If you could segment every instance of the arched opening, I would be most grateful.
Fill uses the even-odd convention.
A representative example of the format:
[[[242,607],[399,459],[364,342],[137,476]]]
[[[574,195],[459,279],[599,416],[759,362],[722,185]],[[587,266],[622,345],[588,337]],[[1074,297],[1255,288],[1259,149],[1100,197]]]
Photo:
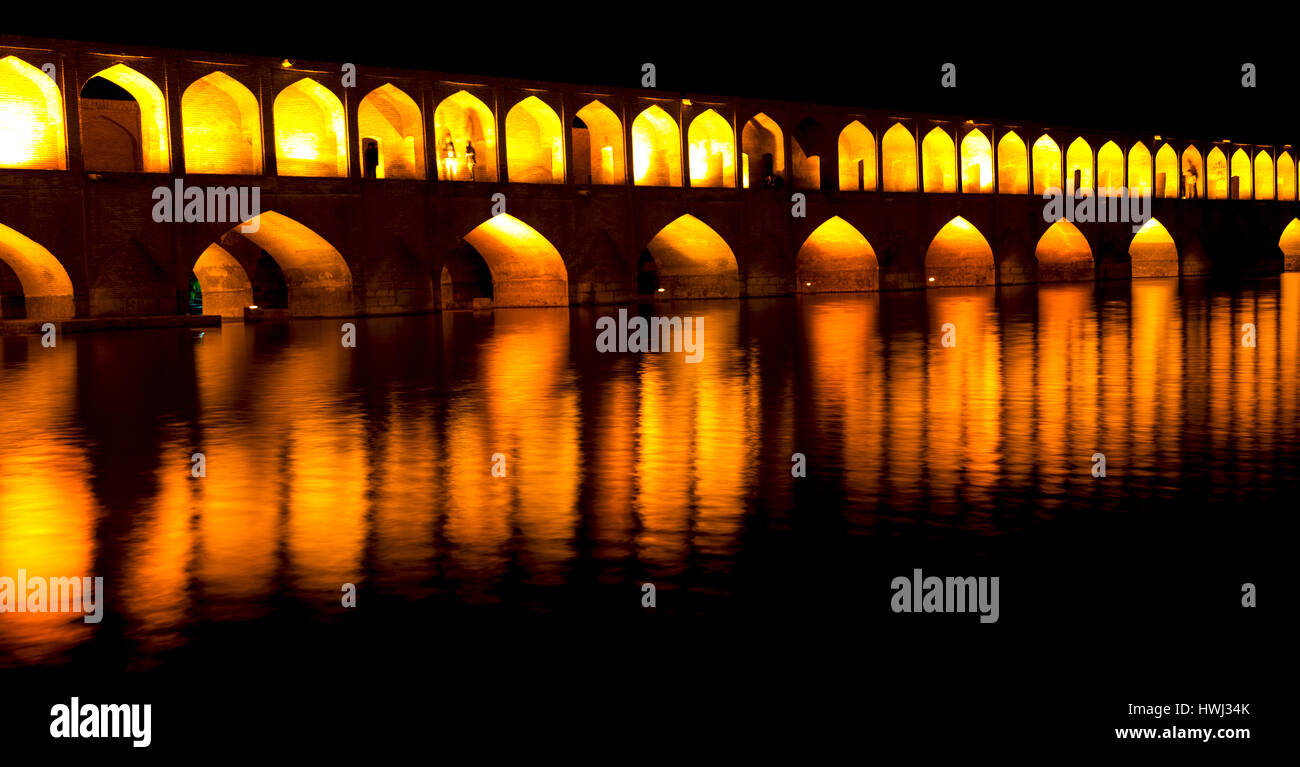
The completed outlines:
[[[564,139],[559,117],[552,108],[536,96],[529,96],[507,111],[505,123],[508,180],[512,182],[554,184],[564,183]]]
[[[1009,131],[998,143],[998,191],[1003,194],[1027,194],[1029,190],[1028,183],[1028,168],[1027,149],[1022,139],[1013,131]]]
[[[92,76],[83,86],[80,102],[83,152],[86,171],[138,171],[164,173],[170,172],[170,153],[166,104],[161,90],[146,76],[122,64],[116,64]]]
[[[820,189],[820,157],[816,155],[808,156],[798,138],[792,137],[793,169],[793,176],[794,188],[810,190]]]
[[[408,94],[391,84],[385,84],[371,91],[358,105],[358,126],[365,178],[426,179],[423,119],[418,105]]]
[[[0,223],[0,260],[4,266],[0,280],[4,318],[25,318],[31,320],[48,320],[72,318],[75,314],[72,283],[66,270],[56,257],[42,246],[13,229]]]
[[[1277,160],[1276,169],[1276,195],[1278,200],[1290,201],[1296,199],[1296,163],[1288,151],[1283,151]]]
[[[1081,137],[1077,137],[1069,146],[1066,153],[1066,176],[1065,181],[1067,189],[1072,189],[1077,193],[1092,194],[1094,189],[1093,172],[1092,168],[1093,162],[1092,151],[1088,142]]]
[[[742,171],[742,186],[749,189],[752,185],[765,188],[776,188],[784,185],[785,164],[784,159],[783,134],[777,123],[764,114],[759,113],[748,121],[742,131],[742,148],[743,152]]]
[[[66,170],[66,140],[62,98],[56,83],[41,70],[12,55],[0,58],[0,107],[4,115],[0,122],[0,168],[15,168],[45,170]]]
[[[1254,161],[1254,199],[1269,200],[1274,199],[1275,194],[1274,183],[1274,165],[1272,159],[1267,150],[1260,150],[1256,155]]]
[[[463,237],[463,247],[458,247],[447,263],[447,273],[442,276],[444,308],[448,308],[448,277],[452,285],[453,308],[462,308],[466,298],[488,299],[490,303],[478,302],[477,306],[511,307],[565,306],[569,304],[568,273],[563,259],[557,249],[543,235],[523,221],[508,214],[499,214],[488,219]],[[488,271],[486,278],[483,272],[484,264]]]
[[[911,192],[917,190],[917,164],[915,140],[909,130],[900,123],[896,123],[887,130],[882,138],[882,185],[885,192]]]
[[[1251,159],[1249,154],[1243,149],[1239,148],[1232,154],[1231,165],[1231,179],[1229,183],[1229,196],[1233,199],[1251,199],[1253,195],[1253,176]]]
[[[219,315],[228,319],[242,319],[245,307],[252,305],[264,305],[255,300],[253,286],[245,270],[231,254],[218,244],[213,243],[200,256],[192,269],[200,291],[202,313]],[[287,288],[281,274],[278,287],[283,290],[284,302],[282,308],[287,308]]]
[[[604,185],[623,184],[625,179],[624,141],[621,121],[613,111],[597,100],[588,104],[576,113],[573,124],[574,175],[577,182]]]
[[[1230,179],[1227,159],[1220,147],[1216,146],[1211,149],[1206,158],[1208,199],[1228,199]]]
[[[1179,275],[1179,259],[1177,249],[1172,237],[1164,226],[1156,218],[1151,218],[1141,228],[1131,242],[1128,250],[1131,260],[1131,274],[1132,278],[1147,277],[1175,277]]]
[[[497,182],[495,118],[491,110],[478,98],[463,90],[444,99],[435,110],[434,118],[436,143],[434,152],[437,159],[439,180],[474,181]]]
[[[954,142],[947,132],[940,127],[935,127],[925,137],[922,142],[922,158],[924,170],[922,181],[924,192],[956,192],[955,147]]]
[[[639,291],[643,281],[650,281],[646,274],[653,270],[656,279],[654,297],[658,300],[717,298],[734,298],[739,296],[739,282],[738,265],[733,252],[724,239],[702,221],[688,214],[678,218],[659,231],[646,247],[638,273]],[[652,268],[643,262],[647,254],[654,264]]]
[[[1127,169],[1129,196],[1138,196],[1152,194],[1152,156],[1143,142],[1138,141],[1130,148]]]
[[[354,314],[352,276],[348,264],[335,248],[311,229],[288,217],[273,211],[266,211],[231,230],[222,241],[225,248],[237,247],[239,234],[258,248],[261,254],[252,274],[253,304],[269,308],[287,308],[292,317],[334,317]],[[204,253],[213,257],[209,264],[220,265],[220,255],[209,250]]]
[[[713,109],[708,109],[697,116],[691,121],[688,131],[690,182],[692,187],[712,187],[735,188],[735,147],[734,136],[730,124]]]
[[[185,172],[205,174],[239,174],[254,175],[263,173],[262,130],[258,101],[246,87],[225,73],[218,71],[209,74],[191,84],[182,95],[182,117]]]
[[[927,285],[931,287],[988,285],[994,283],[994,258],[990,245],[977,228],[963,217],[958,216],[947,223],[936,235],[927,248],[925,259]]]
[[[993,189],[993,164],[992,147],[987,137],[978,129],[972,129],[961,141],[962,191],[968,193],[991,193]]]
[[[1049,135],[1044,134],[1035,141],[1032,151],[1034,194],[1041,195],[1051,189],[1063,190],[1062,178],[1061,153],[1058,145]]]
[[[273,106],[277,167],[277,175],[301,177],[346,177],[348,173],[344,111],[337,96],[315,80],[303,78],[283,89],[275,99]]]
[[[1107,141],[1097,152],[1097,187],[1101,194],[1107,196],[1118,196],[1124,185],[1125,180],[1123,151],[1112,141]]]
[[[634,120],[632,126],[634,183],[638,186],[681,186],[681,165],[680,134],[676,121],[658,105],[652,105],[640,113]]]
[[[876,254],[867,239],[853,225],[835,215],[816,228],[803,243],[796,257],[797,291],[803,293],[864,291],[877,289],[879,269]]]
[[[1181,172],[1183,180],[1183,198],[1204,198],[1206,194],[1207,177],[1204,169],[1202,156],[1196,147],[1190,145],[1182,152],[1181,167]]]
[[[875,142],[873,136],[861,122],[854,120],[841,131],[838,141],[839,187],[842,190],[857,191],[874,191],[876,187],[876,157]]]
[[[1293,218],[1284,229],[1278,243],[1284,257],[1284,271],[1300,271],[1300,219]]]
[[[1176,151],[1166,142],[1157,152],[1155,158],[1153,195],[1158,198],[1166,198],[1175,199],[1179,197],[1181,176],[1178,157]]]
[[[1035,251],[1038,268],[1038,282],[1081,281],[1094,279],[1094,258],[1089,244],[1084,236],[1074,224],[1065,220],[1058,220],[1047,229],[1038,242]]]

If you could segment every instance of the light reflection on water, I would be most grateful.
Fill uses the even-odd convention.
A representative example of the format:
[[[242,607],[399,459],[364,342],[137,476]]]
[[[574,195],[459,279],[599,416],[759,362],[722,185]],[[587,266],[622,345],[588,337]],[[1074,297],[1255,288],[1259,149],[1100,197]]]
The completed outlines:
[[[293,607],[328,623],[338,611],[340,585],[348,581],[407,602],[435,600],[543,611],[575,584],[618,585],[645,579],[726,598],[749,551],[798,533],[810,513],[836,520],[812,545],[847,536],[964,536],[975,543],[1074,511],[1136,510],[1203,496],[1242,503],[1296,470],[1300,273],[1227,291],[1175,280],[669,304],[660,313],[705,316],[704,359],[687,365],[680,354],[598,354],[594,318],[614,309],[500,310],[494,313],[358,320],[359,348],[342,348],[337,320],[225,328],[215,332],[151,331],[67,336],[52,350],[35,338],[3,338],[0,403],[0,575],[103,575],[109,591],[109,618],[97,628],[65,614],[0,615],[0,665],[56,660],[104,630],[131,642],[136,663],[183,644],[196,624],[259,618]],[[1094,452],[1106,455],[1108,480],[1097,483],[1090,474]],[[790,477],[791,455],[806,454],[808,478]],[[192,453],[206,455],[207,477],[190,478]],[[1241,346],[1242,324],[1258,326],[1258,347]],[[945,322],[955,325],[956,347],[939,345]],[[506,478],[490,474],[496,453],[506,456]]]

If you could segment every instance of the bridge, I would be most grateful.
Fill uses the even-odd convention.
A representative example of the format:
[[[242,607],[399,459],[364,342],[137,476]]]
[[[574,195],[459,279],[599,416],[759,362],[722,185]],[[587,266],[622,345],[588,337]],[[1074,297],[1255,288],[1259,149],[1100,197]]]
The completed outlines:
[[[1207,274],[1268,274],[1300,267],[1296,155],[1292,147],[1119,131],[1077,131],[1065,126],[665,92],[648,88],[612,88],[0,35],[0,291],[5,318],[52,319],[185,314],[201,292],[202,312],[236,318],[253,303],[304,317],[380,315],[469,308],[589,304]],[[1045,221],[1043,192],[1069,185],[1100,201],[1124,191],[1154,197],[1146,225]],[[221,205],[255,188],[260,205],[248,221],[221,214]],[[180,220],[157,220],[172,206],[162,189],[179,191]]]

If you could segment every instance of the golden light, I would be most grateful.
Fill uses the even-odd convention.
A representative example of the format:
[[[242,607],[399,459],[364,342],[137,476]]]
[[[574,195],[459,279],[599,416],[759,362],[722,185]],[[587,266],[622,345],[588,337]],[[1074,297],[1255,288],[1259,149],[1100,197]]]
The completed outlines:
[[[266,211],[248,221],[256,231],[243,232],[243,224],[232,228],[271,256],[282,270],[288,291],[289,309],[294,317],[344,316],[354,313],[352,273],[349,266],[337,249],[313,230],[293,219],[274,211]],[[229,262],[219,259],[224,265],[228,281],[219,289],[237,292],[242,289],[242,282]],[[206,253],[212,256],[221,256],[210,249]]]
[[[942,127],[935,127],[925,137],[922,142],[923,180],[923,188],[925,192],[955,192],[957,188],[955,162],[955,145],[948,133]]]
[[[1063,219],[1055,222],[1044,232],[1035,249],[1035,256],[1038,266],[1038,278],[1040,282],[1085,280],[1093,278],[1093,253],[1087,240],[1079,229],[1072,223]]]
[[[501,214],[492,217],[464,236],[464,240],[480,254],[491,272],[494,306],[563,306],[569,303],[567,269],[559,252],[543,235],[523,221],[508,214]]]
[[[1204,171],[1202,155],[1195,146],[1189,145],[1183,152],[1181,161],[1182,177],[1187,180],[1186,197],[1206,197],[1207,175]]]
[[[122,64],[116,64],[92,76],[102,78],[117,85],[128,92],[135,100],[140,110],[140,135],[141,167],[144,172],[165,173],[171,170],[167,111],[165,99],[160,89],[148,77]],[[88,159],[87,170],[100,170],[97,166],[92,168]],[[83,127],[86,115],[83,111]]]
[[[563,134],[559,117],[551,107],[535,96],[529,96],[512,107],[507,113],[505,122],[507,159],[506,164],[508,180],[512,182],[556,184],[564,182]]]
[[[587,128],[573,128],[574,173],[577,181],[582,184],[589,175],[592,184],[608,185],[625,183],[624,141],[622,124],[617,115],[600,101],[594,100],[578,111],[576,115]]]
[[[366,163],[365,151],[366,140],[377,142],[377,165],[373,171],[376,178],[413,179],[426,179],[423,119],[418,105],[408,94],[391,84],[385,84],[373,90],[358,105],[359,150],[362,154],[362,163]]]
[[[1036,140],[1032,148],[1033,178],[1034,194],[1042,195],[1050,188],[1063,189],[1061,170],[1061,153],[1058,145],[1049,135],[1045,134]]]
[[[1277,159],[1276,169],[1277,177],[1276,183],[1277,199],[1289,201],[1296,199],[1296,174],[1297,166],[1289,151],[1284,151]]]
[[[942,278],[942,285],[970,285],[991,284],[993,280],[994,261],[991,247],[980,231],[965,218],[958,216],[949,221],[936,235],[929,245],[925,255],[925,269],[933,274],[930,282],[938,282],[937,278]]]
[[[440,180],[497,181],[495,118],[491,110],[479,99],[466,91],[461,90],[443,100],[435,110],[434,125],[436,139],[435,156],[439,158],[438,169]],[[474,148],[473,163],[469,150]]]
[[[801,246],[796,257],[796,269],[797,279],[804,281],[804,287],[810,287],[816,281],[820,292],[836,292],[874,290],[878,287],[879,264],[873,248],[857,228],[838,216],[832,216],[813,231]]]
[[[885,132],[881,142],[882,156],[882,184],[884,191],[906,192],[917,190],[916,144],[910,132],[900,123],[896,123]]]
[[[875,140],[871,133],[860,121],[854,120],[841,131],[838,141],[839,186],[840,190],[865,191],[874,191],[877,185]]]
[[[66,170],[66,151],[63,106],[58,85],[41,70],[14,56],[0,57],[0,167],[53,170]]]
[[[1129,149],[1128,168],[1128,188],[1130,195],[1144,195],[1152,192],[1152,155],[1143,142],[1138,141]]]
[[[74,317],[73,286],[67,271],[54,255],[44,247],[13,229],[0,223],[0,259],[11,268],[18,278],[23,291],[28,319],[65,319]]]
[[[1220,147],[1216,146],[1211,149],[1206,158],[1208,195],[1209,199],[1227,199],[1230,189],[1230,179],[1228,161]]]
[[[1164,226],[1156,218],[1150,218],[1139,230],[1131,242],[1128,251],[1131,258],[1131,277],[1158,277],[1179,276],[1179,261],[1177,249],[1172,237]]]
[[[1110,196],[1118,196],[1125,185],[1125,167],[1123,151],[1112,141],[1106,141],[1098,151],[1097,156],[1097,188],[1100,194]]]
[[[204,314],[236,319],[243,315],[243,307],[249,306],[253,297],[253,288],[247,273],[228,251],[214,242],[200,256],[192,270],[201,287]],[[251,305],[251,309],[257,309],[257,305]]]
[[[658,105],[652,105],[640,113],[634,120],[632,126],[633,156],[633,172],[635,185],[681,187],[681,163],[680,134],[675,120]]]
[[[283,176],[344,177],[348,175],[345,120],[341,102],[332,92],[311,78],[304,78],[283,89],[274,101],[273,110],[278,174]]]
[[[997,153],[998,167],[998,191],[1003,194],[1027,194],[1029,190],[1028,183],[1028,166],[1027,149],[1022,139],[1013,131],[1009,131],[999,140]]]
[[[759,113],[747,122],[742,131],[742,145],[744,153],[743,167],[745,178],[750,179],[757,179],[760,183],[764,181],[766,174],[771,173],[774,178],[784,178],[785,167],[783,132],[776,122],[763,113]],[[762,167],[754,167],[750,164],[756,160],[763,162]],[[751,184],[747,181],[744,185],[748,189]]]
[[[1175,198],[1179,197],[1180,174],[1178,157],[1176,151],[1166,142],[1157,152],[1155,159],[1153,193],[1155,197],[1166,198]]]
[[[1072,187],[1076,193],[1081,192],[1093,193],[1094,188],[1092,162],[1093,158],[1091,148],[1087,141],[1078,136],[1069,146],[1066,153],[1066,173],[1065,182],[1067,187]]]
[[[295,63],[293,60],[286,58],[281,61],[281,67],[287,69],[293,67]]]
[[[993,156],[992,147],[987,137],[979,129],[972,129],[963,139],[961,143],[962,191],[968,193],[991,193],[993,189]]]
[[[671,288],[676,298],[723,298],[739,296],[739,272],[735,255],[724,239],[704,222],[688,214],[679,217],[659,231],[646,246],[657,267],[660,281],[659,293]]]
[[[1254,161],[1254,199],[1272,200],[1275,196],[1275,178],[1273,161],[1267,150],[1260,150],[1256,155]]]
[[[1253,178],[1251,158],[1245,150],[1238,148],[1233,154],[1231,162],[1231,176],[1238,183],[1237,199],[1252,199]]]
[[[261,111],[256,98],[245,86],[219,70],[209,74],[191,84],[182,95],[182,116],[185,171],[192,173],[258,174],[263,172]]]
[[[735,146],[731,126],[716,111],[709,109],[693,118],[688,130],[689,159],[691,186],[735,188]]]

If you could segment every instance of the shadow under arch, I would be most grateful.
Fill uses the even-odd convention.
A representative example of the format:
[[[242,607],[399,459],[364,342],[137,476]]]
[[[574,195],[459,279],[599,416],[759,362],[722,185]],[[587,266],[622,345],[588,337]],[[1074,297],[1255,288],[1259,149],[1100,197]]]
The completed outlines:
[[[350,267],[337,249],[313,230],[297,221],[275,211],[267,211],[231,229],[222,239],[221,248],[227,251],[236,244],[228,241],[242,237],[269,255],[282,274],[287,294],[287,307],[291,317],[300,318],[350,316],[356,314],[353,296],[353,278]],[[197,269],[201,261],[205,267],[223,264],[229,276],[229,265],[210,246],[203,254],[212,257],[204,263],[202,254],[196,264],[195,273],[205,291],[205,311],[207,298],[207,287]]]
[[[797,293],[870,291],[879,289],[879,265],[874,249],[857,228],[838,216],[832,216],[813,231],[801,246],[796,258]]]
[[[1179,254],[1173,238],[1165,227],[1155,218],[1150,218],[1140,229],[1130,243],[1128,250],[1131,260],[1131,277],[1175,277],[1179,275]]]
[[[1052,224],[1043,234],[1036,245],[1035,254],[1039,282],[1085,281],[1095,279],[1094,256],[1086,238],[1074,224],[1062,218]]]
[[[42,71],[23,60],[11,55],[0,57],[0,94],[3,94],[5,117],[0,123],[0,168],[12,168],[58,170],[66,170],[66,138],[62,97],[57,84]]]
[[[925,255],[926,283],[928,287],[963,286],[976,286],[993,284],[995,268],[993,252],[988,242],[978,229],[963,217],[957,216],[944,225],[929,244]]]
[[[638,291],[645,297],[661,300],[739,297],[739,274],[738,263],[732,249],[716,231],[696,217],[686,214],[674,220],[658,232],[647,245],[638,268],[644,273],[644,266],[652,266],[655,276],[654,290],[647,290],[648,284],[639,276]]]
[[[0,260],[14,272],[21,286],[24,305],[23,315],[30,320],[45,320],[68,319],[75,316],[74,292],[71,280],[65,268],[50,251],[13,229],[0,223]]]
[[[472,299],[489,299],[491,308],[565,306],[570,303],[567,268],[560,253],[545,236],[519,218],[503,213],[490,218],[469,232],[445,264],[440,278],[444,309],[487,307]]]

